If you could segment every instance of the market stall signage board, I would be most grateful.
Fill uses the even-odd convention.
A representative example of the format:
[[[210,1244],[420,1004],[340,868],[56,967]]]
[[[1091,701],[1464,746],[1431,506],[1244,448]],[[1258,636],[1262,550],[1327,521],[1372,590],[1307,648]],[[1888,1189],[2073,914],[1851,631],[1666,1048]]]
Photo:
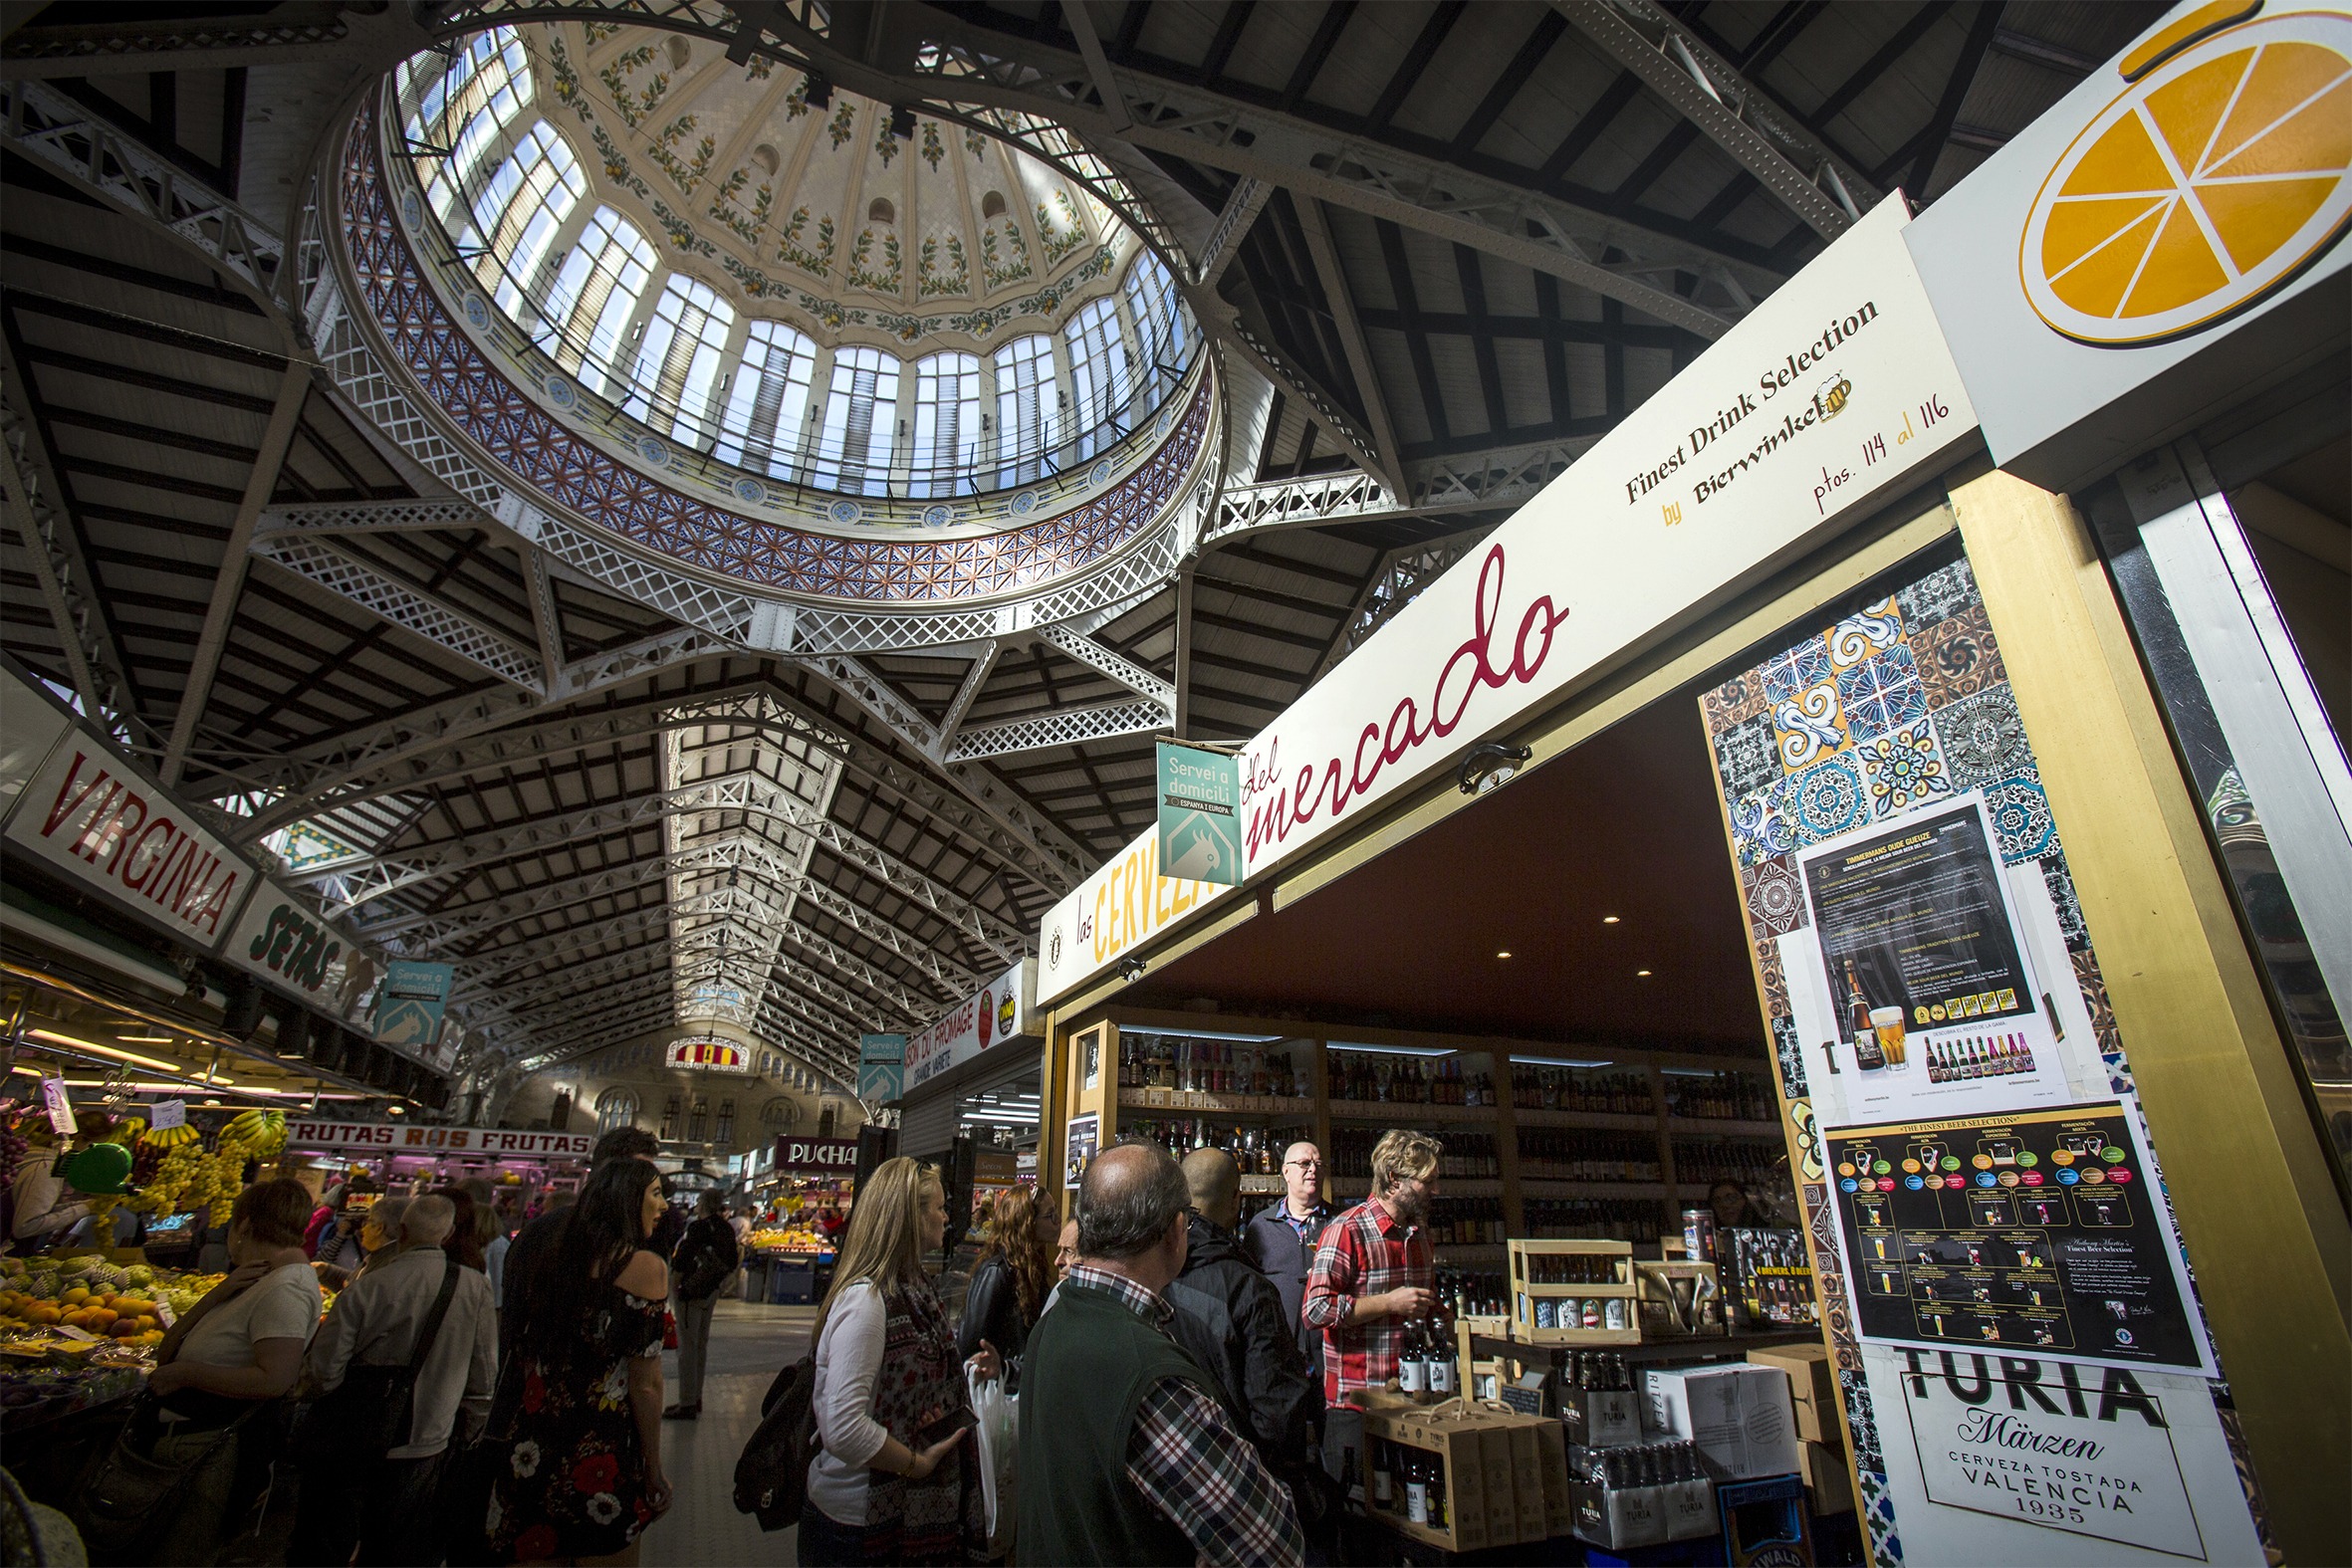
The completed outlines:
[[[1924,212],[1906,237],[1998,463],[2046,489],[2071,490],[2240,398],[2343,327],[2352,181],[2343,178],[2343,91],[2321,92],[2352,66],[2352,21],[2339,6],[2272,2],[2163,53],[2165,27],[2192,9],[2184,5],[2005,143]]]
[[[33,776],[71,723],[66,713],[10,669],[0,668],[0,817],[12,807]]]
[[[861,1099],[888,1101],[903,1098],[907,1037],[901,1033],[860,1035],[858,1094]]]
[[[56,745],[30,781],[6,827],[7,840],[207,954],[216,951],[233,928],[235,913],[257,880],[256,870],[190,815],[182,805],[88,730],[74,725]]]
[[[1896,195],[1880,203],[1356,649],[1244,749],[1245,855],[1251,876],[1341,829],[1451,762],[1472,744],[1509,727],[1827,538],[1974,436],[1976,419],[1904,241],[1905,203]]]
[[[1243,880],[1243,850],[1240,823],[1240,773],[1237,758],[1227,753],[1161,741],[1156,745],[1158,855],[1166,874],[1183,879],[1233,885]]]
[[[1038,1035],[1032,1004],[1036,983],[1036,960],[1025,959],[919,1032],[907,1036],[904,1054],[904,1083],[911,1091],[1005,1040]]]
[[[419,1051],[428,1050],[439,1038],[453,978],[453,967],[446,964],[398,960],[388,961],[374,1010],[373,1035],[381,1043]]]
[[[343,1020],[359,1016],[377,977],[377,967],[356,945],[275,882],[263,878],[223,950],[222,957]]]
[[[1235,892],[1232,886],[1161,875],[1158,833],[1155,826],[1090,875],[1049,912],[1043,924],[1035,1002],[1040,1008],[1057,1001],[1112,967],[1131,950]]]
[[[857,1162],[858,1140],[852,1139],[779,1137],[774,1144],[773,1168],[783,1172],[806,1174],[833,1174],[853,1173]]]
[[[383,1155],[475,1154],[495,1157],[586,1158],[591,1155],[595,1138],[589,1134],[518,1129],[448,1127],[387,1122],[344,1122],[299,1118],[288,1123],[289,1148]]]

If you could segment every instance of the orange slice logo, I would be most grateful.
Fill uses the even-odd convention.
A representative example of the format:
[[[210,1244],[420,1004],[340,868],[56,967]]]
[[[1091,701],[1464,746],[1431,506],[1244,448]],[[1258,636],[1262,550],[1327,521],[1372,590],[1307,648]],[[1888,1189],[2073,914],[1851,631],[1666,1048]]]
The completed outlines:
[[[2198,330],[2268,297],[2336,243],[2352,212],[2352,18],[2329,12],[2296,12],[2257,18],[2207,36],[2146,72],[2096,115],[2054,165],[2028,215],[2019,255],[2021,285],[2035,313],[2056,332],[2088,344],[2119,345],[2159,341]]]

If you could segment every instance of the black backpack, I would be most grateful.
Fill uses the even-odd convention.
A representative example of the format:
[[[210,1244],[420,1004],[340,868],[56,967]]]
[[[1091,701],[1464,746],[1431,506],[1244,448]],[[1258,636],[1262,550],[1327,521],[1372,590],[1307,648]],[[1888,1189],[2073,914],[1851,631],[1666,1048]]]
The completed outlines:
[[[781,1370],[762,1402],[763,1419],[746,1445],[735,1470],[734,1498],[738,1511],[756,1515],[764,1532],[799,1524],[806,1504],[808,1466],[819,1446],[812,1406],[815,1348],[808,1355]]]

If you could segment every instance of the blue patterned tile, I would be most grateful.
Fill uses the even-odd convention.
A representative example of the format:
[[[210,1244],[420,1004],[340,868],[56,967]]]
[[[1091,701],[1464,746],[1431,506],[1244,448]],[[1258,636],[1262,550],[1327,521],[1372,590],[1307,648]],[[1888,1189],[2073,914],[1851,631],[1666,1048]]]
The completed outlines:
[[[1986,793],[2004,863],[2010,866],[2038,858],[2054,845],[2054,825],[2048,801],[2038,782],[2030,777],[2016,777],[1997,783]]]
[[[1833,668],[1842,671],[1858,665],[1896,645],[1902,639],[1902,625],[1896,601],[1890,600],[1839,621],[1825,637]]]
[[[1925,718],[1857,745],[1856,750],[1863,767],[1874,819],[1885,819],[1932,799],[1949,796],[1953,791],[1949,771],[1931,723]]]
[[[1782,784],[1776,784],[1742,797],[1732,803],[1731,816],[1735,852],[1740,865],[1752,867],[1802,845],[1793,823],[1781,808],[1777,798]]]
[[[1718,735],[1715,744],[1719,772],[1727,797],[1737,797],[1775,782],[1783,771],[1775,748],[1773,723],[1769,717],[1758,715],[1735,724]]]
[[[1837,681],[1839,704],[1845,716],[1847,731],[1855,741],[1864,741],[1926,717],[1926,696],[1909,648],[1898,644],[1840,673]]]
[[[1766,701],[1775,703],[1829,678],[1832,672],[1828,650],[1822,639],[1815,636],[1767,660],[1760,667]]]
[[[1778,810],[1790,820],[1802,844],[1813,843],[1866,824],[1869,820],[1868,794],[1856,759],[1839,755],[1787,779],[1773,791]]]
[[[1933,720],[1956,790],[1964,790],[1991,785],[2005,778],[2036,777],[2030,751],[2009,685],[2004,682],[1936,710]]]
[[[1834,683],[1825,680],[1775,703],[1771,714],[1779,766],[1791,775],[1849,746]]]
[[[2054,847],[2040,858],[2040,867],[2055,910],[2056,919],[2069,952],[2085,951],[2089,945],[2086,926],[2075,887],[2062,849]]]

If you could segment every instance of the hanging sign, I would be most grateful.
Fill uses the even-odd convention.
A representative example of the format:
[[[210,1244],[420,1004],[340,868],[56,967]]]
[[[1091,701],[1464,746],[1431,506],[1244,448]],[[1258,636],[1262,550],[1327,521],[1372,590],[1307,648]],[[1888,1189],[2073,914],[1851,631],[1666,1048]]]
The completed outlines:
[[[1159,862],[1167,876],[1236,886],[1243,878],[1243,848],[1240,827],[1240,771],[1237,759],[1229,754],[1162,741],[1156,745]]]
[[[299,1118],[288,1123],[288,1147],[317,1150],[387,1154],[473,1154],[497,1157],[588,1157],[593,1153],[594,1135],[537,1130],[409,1125],[397,1122],[342,1122]]]
[[[2209,414],[2230,407],[2341,328],[2352,184],[2345,177],[2343,74],[2352,68],[2352,20],[2339,5],[2271,2],[2236,6],[2221,28],[2222,7],[2171,15],[2013,137],[1924,212],[1906,236],[1998,464],[2047,489],[2073,490]]]
[[[155,1103],[150,1109],[148,1119],[150,1129],[156,1131],[168,1130],[184,1126],[186,1122],[186,1105],[183,1100],[171,1099]]]
[[[323,1012],[345,1020],[356,1016],[355,1007],[377,978],[375,964],[350,940],[275,882],[262,878],[222,951],[224,958],[315,1005]]]
[[[773,1152],[773,1165],[779,1171],[809,1174],[830,1174],[853,1173],[857,1162],[858,1139],[788,1137],[776,1139]]]
[[[858,1096],[862,1099],[888,1101],[902,1098],[907,1037],[901,1033],[860,1035]]]
[[[665,1063],[668,1067],[746,1074],[751,1073],[751,1052],[738,1042],[714,1035],[702,1035],[672,1040],[666,1048]]]
[[[453,978],[452,965],[393,959],[387,963],[375,1006],[372,1031],[376,1041],[417,1051],[433,1045],[439,1036]]]
[[[128,906],[203,952],[214,952],[228,933],[236,908],[255,882],[254,870],[221,840],[196,822],[179,803],[140,775],[104,742],[77,726],[60,741],[30,783],[5,831],[9,840],[83,884]]]
[[[41,1094],[45,1112],[54,1132],[62,1136],[71,1136],[78,1132],[78,1125],[71,1103],[67,1084],[61,1076],[41,1079]]]
[[[921,1031],[907,1037],[904,1061],[906,1088],[913,1089],[1008,1039],[1039,1036],[1030,1000],[1036,985],[1036,960],[1026,959]]]

